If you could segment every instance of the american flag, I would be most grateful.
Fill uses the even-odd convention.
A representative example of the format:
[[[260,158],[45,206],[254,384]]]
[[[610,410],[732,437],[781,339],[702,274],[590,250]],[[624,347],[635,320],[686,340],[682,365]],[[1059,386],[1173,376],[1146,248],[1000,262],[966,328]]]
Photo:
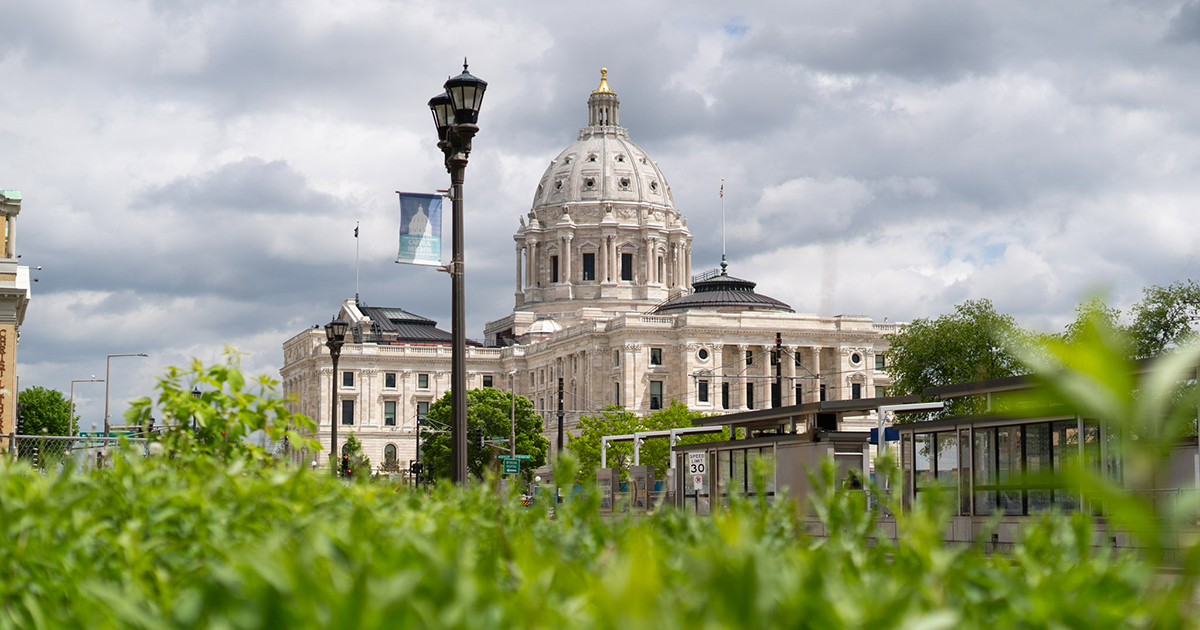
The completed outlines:
[[[723,198],[723,183],[720,188],[719,195],[720,198]]]

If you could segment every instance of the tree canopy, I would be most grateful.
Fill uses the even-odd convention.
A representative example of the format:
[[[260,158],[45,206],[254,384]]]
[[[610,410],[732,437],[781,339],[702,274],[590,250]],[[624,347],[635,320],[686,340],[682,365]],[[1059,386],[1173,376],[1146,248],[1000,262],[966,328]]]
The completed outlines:
[[[60,391],[33,385],[20,391],[18,402],[23,423],[22,430],[25,435],[70,435],[73,427],[79,421],[77,416],[72,423],[70,416],[70,402]]]
[[[998,313],[988,299],[967,301],[955,307],[955,312],[931,319],[921,318],[887,337],[891,345],[888,351],[888,372],[892,379],[891,392],[897,395],[921,395],[925,388],[1018,375],[1026,371],[1010,349],[1017,343],[1028,336],[1009,315]],[[973,401],[962,401],[960,405],[969,405]]]
[[[644,418],[617,406],[610,405],[599,415],[585,416],[580,419],[578,430],[566,447],[578,459],[579,467],[576,479],[578,483],[593,481],[600,464],[600,446],[601,438],[608,435],[630,434],[639,431],[661,430],[693,426],[693,420],[704,417],[703,413],[691,410],[684,404],[676,400],[667,407],[654,412]],[[669,445],[667,439],[649,439],[640,448],[639,457],[641,465],[653,465],[658,476],[669,466]],[[607,462],[610,466],[617,465],[621,470],[622,479],[626,479],[628,466],[633,464],[633,445],[628,442],[609,444]],[[678,444],[690,444],[728,439],[728,433],[682,436]]]
[[[510,415],[512,394],[493,388],[484,388],[467,391],[468,457],[469,474],[479,477],[498,461],[496,456],[508,454],[511,429]],[[451,394],[448,390],[444,396],[431,405],[427,417],[430,426],[422,429],[421,440],[421,458],[425,473],[435,479],[450,479],[450,433],[429,431],[434,427],[449,427],[451,422]],[[542,435],[543,424],[541,417],[534,411],[532,403],[524,396],[517,396],[515,403],[516,435],[516,452],[520,455],[529,455],[531,459],[521,461],[522,475],[526,481],[532,480],[533,470],[545,464],[550,442]],[[481,436],[485,444],[480,444]]]
[[[1144,289],[1142,300],[1131,308],[1132,322],[1128,329],[1133,339],[1136,359],[1156,356],[1173,347],[1180,346],[1195,338],[1195,332],[1192,326],[1195,317],[1200,314],[1200,284],[1189,279],[1176,282],[1166,286],[1153,285]]]

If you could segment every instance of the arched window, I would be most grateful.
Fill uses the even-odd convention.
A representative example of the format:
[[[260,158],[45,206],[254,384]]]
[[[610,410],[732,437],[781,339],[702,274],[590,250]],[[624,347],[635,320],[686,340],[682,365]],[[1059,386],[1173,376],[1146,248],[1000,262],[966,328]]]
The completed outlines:
[[[384,451],[384,457],[385,463],[391,464],[397,462],[397,447],[393,444],[386,444]]]

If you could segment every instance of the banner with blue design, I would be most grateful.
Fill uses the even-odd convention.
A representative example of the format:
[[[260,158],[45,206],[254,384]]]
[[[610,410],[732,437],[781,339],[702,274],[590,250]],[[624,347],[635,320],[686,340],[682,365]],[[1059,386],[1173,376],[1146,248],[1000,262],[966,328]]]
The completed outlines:
[[[400,263],[441,266],[442,195],[438,194],[406,193],[398,192],[400,201],[400,218],[399,249],[396,262]]]

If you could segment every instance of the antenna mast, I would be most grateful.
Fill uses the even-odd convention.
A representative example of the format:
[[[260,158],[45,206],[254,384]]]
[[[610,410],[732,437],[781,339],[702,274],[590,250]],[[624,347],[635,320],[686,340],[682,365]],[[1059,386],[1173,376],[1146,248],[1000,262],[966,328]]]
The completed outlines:
[[[722,247],[721,270],[721,275],[726,275],[727,262],[726,261],[726,238],[725,215],[725,205],[723,193],[723,183],[726,179],[722,178],[720,191],[721,207]]]

